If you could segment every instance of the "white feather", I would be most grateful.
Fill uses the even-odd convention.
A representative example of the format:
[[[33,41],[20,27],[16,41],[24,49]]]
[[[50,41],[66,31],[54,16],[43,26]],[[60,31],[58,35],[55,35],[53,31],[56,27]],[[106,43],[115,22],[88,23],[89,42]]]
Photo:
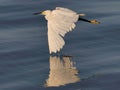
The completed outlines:
[[[75,22],[77,22],[79,15],[75,12],[66,8],[57,7],[57,8],[50,13],[46,15],[46,19],[48,20],[48,37],[49,49],[50,53],[54,52],[55,53],[60,51],[63,47],[65,43],[63,39],[63,38],[67,32],[72,31],[75,27]]]

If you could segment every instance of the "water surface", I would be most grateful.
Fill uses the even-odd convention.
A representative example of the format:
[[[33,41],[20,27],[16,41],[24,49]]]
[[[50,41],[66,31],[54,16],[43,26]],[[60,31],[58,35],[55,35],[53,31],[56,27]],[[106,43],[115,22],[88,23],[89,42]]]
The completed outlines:
[[[60,89],[67,90],[119,90],[120,86],[119,87],[120,79],[120,44],[120,14],[119,10],[120,6],[120,0],[89,0],[91,1],[76,0],[72,1],[68,0],[65,1],[61,0],[42,0],[44,1],[38,0],[20,0],[22,1],[14,0],[0,0],[0,90],[42,90],[46,89],[55,90],[62,90]],[[77,12],[87,14],[84,18],[93,19],[97,19],[102,23],[98,25],[94,25],[84,22],[78,22],[75,29],[70,34],[69,32],[65,37],[66,44],[62,51],[65,55],[69,55],[73,57],[55,56],[51,56],[49,55],[47,39],[47,29],[46,20],[41,16],[37,16],[31,15],[36,12],[48,9],[53,9],[58,6],[69,8]]]

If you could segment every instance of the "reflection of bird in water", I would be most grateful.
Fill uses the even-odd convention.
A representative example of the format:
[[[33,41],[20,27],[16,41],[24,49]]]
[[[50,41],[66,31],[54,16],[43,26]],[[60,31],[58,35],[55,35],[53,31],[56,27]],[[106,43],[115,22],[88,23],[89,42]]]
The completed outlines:
[[[54,52],[55,53],[60,51],[63,47],[65,43],[63,39],[63,38],[67,32],[72,31],[72,29],[76,28],[75,27],[75,23],[79,20],[87,22],[94,24],[98,24],[100,23],[96,20],[89,20],[81,18],[81,16],[83,16],[86,14],[78,14],[75,12],[69,9],[60,7],[56,7],[56,9],[54,10],[47,10],[42,12],[36,13],[34,13],[35,15],[40,14],[45,15],[45,17],[48,21],[48,35],[49,49],[50,53]]]
[[[74,83],[80,81],[80,78],[76,75],[78,75],[78,69],[77,71],[76,67],[73,66],[73,62],[72,62],[70,57],[60,57],[62,58],[58,57],[54,56],[55,57],[50,57],[50,68],[49,77],[46,81],[46,85],[44,86],[49,87],[55,87],[65,85],[70,83]]]

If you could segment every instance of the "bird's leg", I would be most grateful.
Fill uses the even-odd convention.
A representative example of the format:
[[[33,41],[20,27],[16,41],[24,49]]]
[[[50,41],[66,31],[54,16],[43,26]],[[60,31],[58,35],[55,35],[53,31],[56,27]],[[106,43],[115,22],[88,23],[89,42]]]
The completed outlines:
[[[79,17],[78,21],[81,21],[79,20],[87,22],[94,24],[98,24],[101,23],[96,20],[89,20]]]

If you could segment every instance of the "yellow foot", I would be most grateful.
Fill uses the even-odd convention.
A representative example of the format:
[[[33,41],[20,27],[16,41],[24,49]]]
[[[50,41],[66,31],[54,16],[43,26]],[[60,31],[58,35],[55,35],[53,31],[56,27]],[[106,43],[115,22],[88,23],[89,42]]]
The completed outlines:
[[[101,23],[96,20],[91,20],[90,22],[93,24],[99,24]]]

